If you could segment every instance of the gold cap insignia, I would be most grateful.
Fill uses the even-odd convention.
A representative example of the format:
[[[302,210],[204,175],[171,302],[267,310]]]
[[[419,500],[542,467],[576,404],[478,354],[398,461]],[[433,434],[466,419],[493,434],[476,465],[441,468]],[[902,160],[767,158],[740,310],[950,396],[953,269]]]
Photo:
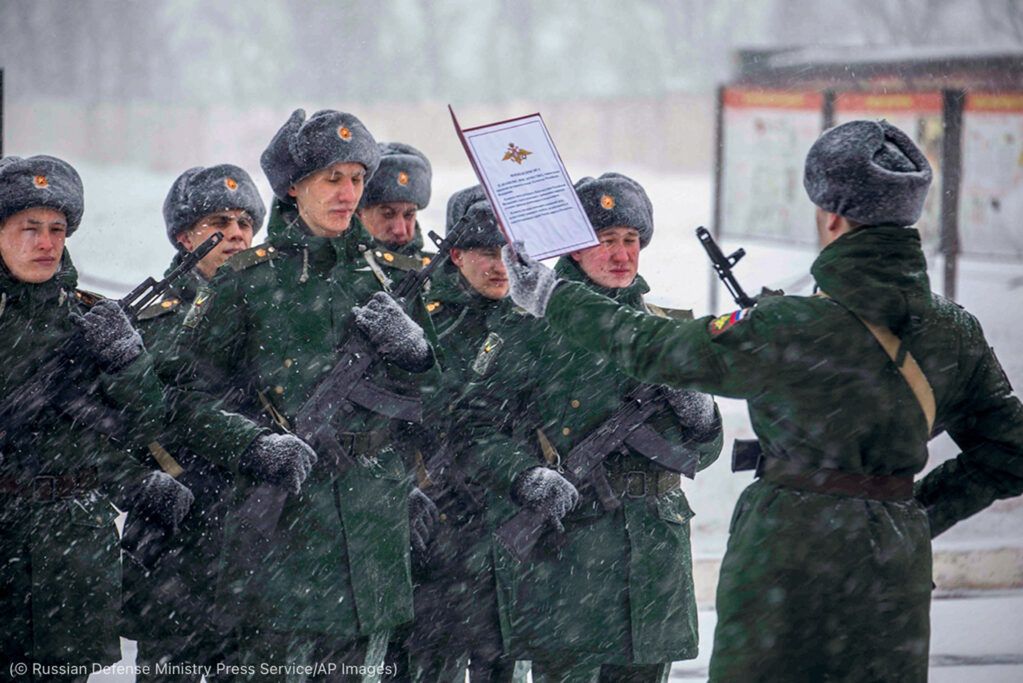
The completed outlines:
[[[233,191],[237,190],[238,184],[236,180],[230,177],[226,177],[224,181],[225,186],[230,190]]]
[[[48,187],[48,178],[44,175],[36,175],[33,180],[34,185],[38,188],[44,188]]]
[[[351,130],[345,126],[340,126],[337,130],[337,134],[339,138],[346,142],[351,140],[352,136]]]
[[[600,201],[602,207],[607,210],[612,210],[615,206],[615,200],[611,195],[605,194],[601,196]]]
[[[400,171],[397,177],[397,181],[399,185],[404,186],[408,185],[409,181],[409,175],[404,171]]]

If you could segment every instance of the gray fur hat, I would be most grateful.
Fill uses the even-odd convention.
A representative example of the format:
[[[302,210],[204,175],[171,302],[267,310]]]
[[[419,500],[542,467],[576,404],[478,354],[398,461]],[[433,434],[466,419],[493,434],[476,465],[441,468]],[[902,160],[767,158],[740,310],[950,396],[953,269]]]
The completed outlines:
[[[430,163],[424,154],[410,145],[394,142],[378,144],[380,155],[379,165],[371,181],[367,183],[359,207],[364,207],[393,202],[409,202],[415,204],[420,210],[427,207],[431,194],[432,171]]]
[[[812,146],[806,158],[804,174],[804,186],[812,202],[824,210],[865,225],[890,224],[909,226],[915,224],[921,215],[926,195],[932,178],[930,163],[909,136],[886,121],[856,120],[826,130]]]
[[[336,163],[354,162],[362,164],[366,170],[366,183],[370,180],[377,169],[380,159],[380,152],[372,135],[354,115],[333,110],[322,110],[315,113],[307,121],[304,109],[297,109],[275,135],[261,156],[260,163],[276,196],[285,201],[294,201],[287,193],[293,184],[312,173]]]
[[[0,159],[0,221],[25,209],[36,207],[46,207],[62,212],[67,222],[67,236],[71,235],[80,224],[84,209],[84,191],[80,176],[70,164],[58,158],[46,155],[39,155],[26,158],[8,156]]]
[[[583,208],[596,232],[616,226],[628,226],[638,230],[641,248],[647,247],[653,237],[653,210],[651,201],[641,185],[630,178],[618,173],[610,172],[602,175],[598,178],[584,177],[577,181],[574,186]]]
[[[258,233],[262,226],[265,215],[265,205],[252,179],[246,171],[232,164],[221,164],[213,167],[194,167],[181,174],[173,183],[163,205],[163,211],[168,238],[174,246],[180,248],[175,236],[186,230],[203,217],[218,211],[233,209],[245,210],[251,217],[254,225],[253,234]]]
[[[476,185],[457,192],[448,200],[446,230],[449,234],[458,222],[465,218],[465,222],[453,246],[460,249],[485,248],[502,246],[507,242],[498,226],[496,217],[481,185]]]

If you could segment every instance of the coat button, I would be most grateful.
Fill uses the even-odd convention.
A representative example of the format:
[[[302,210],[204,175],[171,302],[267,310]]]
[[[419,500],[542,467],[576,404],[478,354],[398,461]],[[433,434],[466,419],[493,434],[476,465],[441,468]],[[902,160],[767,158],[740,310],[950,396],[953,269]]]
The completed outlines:
[[[280,395],[284,393],[284,387],[279,385],[274,388],[274,390],[276,394]]]
[[[572,400],[571,400],[570,404],[572,408],[577,409],[579,408],[581,404],[579,400],[578,399],[574,399]]]
[[[565,427],[561,430],[564,436],[568,436],[571,432],[571,428]]]

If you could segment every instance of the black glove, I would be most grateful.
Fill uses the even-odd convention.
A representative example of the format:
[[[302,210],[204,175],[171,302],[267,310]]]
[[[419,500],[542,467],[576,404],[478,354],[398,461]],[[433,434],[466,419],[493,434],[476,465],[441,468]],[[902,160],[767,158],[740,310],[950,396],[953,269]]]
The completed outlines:
[[[508,271],[510,296],[515,303],[535,317],[544,317],[547,306],[554,290],[561,280],[549,267],[535,260],[526,253],[524,243],[516,241],[514,254],[507,244],[502,249],[502,259]]]
[[[138,357],[144,349],[142,338],[118,303],[112,300],[101,300],[93,306],[83,315],[72,313],[70,319],[79,328],[86,350],[105,373],[114,374],[128,365]]]
[[[356,324],[378,350],[384,359],[409,372],[424,372],[432,366],[434,361],[432,350],[421,327],[407,315],[400,305],[386,292],[376,292],[364,306],[353,307]]]
[[[290,434],[269,434],[258,437],[241,456],[239,460],[239,470],[259,481],[283,487],[296,494],[300,492],[302,485],[317,460],[316,454],[310,446],[300,439]]]
[[[135,495],[132,506],[133,513],[157,523],[173,533],[187,514],[194,500],[193,492],[164,471],[156,470],[145,477]]]
[[[712,396],[701,392],[666,387],[662,387],[662,391],[667,401],[683,426],[687,428],[692,438],[698,441],[708,441],[715,438],[720,429],[720,419]]]
[[[439,520],[439,512],[433,501],[417,487],[410,492],[408,499],[411,546],[413,553],[417,553],[421,556],[425,555],[436,525]]]
[[[547,522],[555,527],[558,532],[565,532],[561,520],[578,503],[579,494],[575,486],[555,470],[544,467],[536,467],[527,470],[516,476],[512,488],[512,497],[520,505],[539,512],[546,518]]]

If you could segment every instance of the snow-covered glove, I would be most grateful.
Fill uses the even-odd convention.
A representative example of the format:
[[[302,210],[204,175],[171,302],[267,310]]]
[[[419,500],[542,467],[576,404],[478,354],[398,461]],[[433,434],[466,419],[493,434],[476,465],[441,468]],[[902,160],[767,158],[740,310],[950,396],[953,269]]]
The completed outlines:
[[[575,486],[555,470],[545,467],[534,467],[517,475],[512,485],[512,498],[521,506],[540,512],[551,525],[559,532],[565,532],[561,519],[578,503],[579,493]]]
[[[127,366],[139,356],[144,349],[142,338],[118,303],[112,300],[101,300],[93,306],[83,315],[72,313],[70,319],[79,329],[87,352],[92,356],[103,371],[112,375]]]
[[[259,481],[283,487],[296,494],[300,492],[302,484],[308,476],[317,460],[317,455],[311,447],[299,438],[289,434],[267,434],[257,438],[239,458],[239,470]]]
[[[561,281],[550,268],[531,258],[525,251],[525,243],[515,242],[514,254],[509,244],[502,247],[502,258],[508,272],[510,296],[515,303],[532,315],[539,318],[544,316],[548,303],[555,288]]]
[[[132,513],[157,523],[171,532],[175,532],[194,502],[194,496],[188,487],[184,486],[168,473],[158,470],[147,475],[139,487],[133,500]]]
[[[662,391],[667,401],[683,426],[689,430],[691,437],[697,441],[709,441],[715,437],[720,429],[720,424],[713,397],[706,393],[668,387],[662,387]]]
[[[413,552],[425,557],[429,544],[434,532],[435,527],[439,520],[439,512],[433,501],[417,487],[410,492],[408,499],[411,546]]]
[[[353,307],[356,325],[370,340],[384,359],[409,372],[417,373],[426,371],[433,365],[434,359],[432,350],[421,327],[409,317],[399,304],[386,292],[375,292],[365,306]]]

